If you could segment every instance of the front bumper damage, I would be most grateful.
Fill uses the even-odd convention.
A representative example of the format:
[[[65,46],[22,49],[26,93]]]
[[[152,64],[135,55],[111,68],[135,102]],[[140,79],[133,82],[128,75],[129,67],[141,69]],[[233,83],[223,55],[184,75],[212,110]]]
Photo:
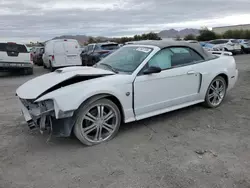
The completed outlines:
[[[68,137],[71,135],[72,129],[75,123],[74,118],[75,117],[71,116],[74,112],[70,113],[69,112],[65,113],[62,111],[58,111],[60,112],[59,114],[61,118],[56,118],[53,100],[49,100],[36,103],[32,100],[23,99],[19,98],[20,103],[24,117],[30,129],[39,129],[41,133],[47,132],[52,135],[52,134],[56,136],[57,137]]]

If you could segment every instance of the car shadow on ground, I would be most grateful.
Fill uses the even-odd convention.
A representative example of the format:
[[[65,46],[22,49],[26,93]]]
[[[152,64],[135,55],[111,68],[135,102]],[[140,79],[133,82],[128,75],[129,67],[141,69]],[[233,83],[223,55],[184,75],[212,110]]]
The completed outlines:
[[[137,121],[125,124],[122,124],[119,130],[118,134],[113,140],[115,141],[119,136],[123,136],[132,132],[134,132],[138,129],[140,129],[144,127],[149,128],[151,132],[152,130],[154,133],[154,126],[156,127],[157,124],[164,122],[168,123],[169,120],[173,123],[166,126],[168,127],[163,130],[169,132],[170,135],[174,136],[179,134],[178,131],[177,125],[174,123],[176,119],[194,114],[195,115],[197,111],[205,111],[203,112],[209,111],[220,110],[220,107],[215,109],[210,109],[205,107],[201,104],[197,104],[192,106],[169,112],[152,117]],[[29,131],[24,131],[27,136],[34,135],[31,137],[35,136],[36,141],[43,145],[47,145],[53,148],[64,148],[61,146],[69,146],[73,149],[78,149],[84,147],[90,147],[84,145],[72,134],[70,137],[66,138],[61,138],[53,136],[51,136],[49,140],[49,134],[45,133],[43,135],[37,130],[32,131],[27,128],[24,128]],[[188,126],[185,125],[185,129],[189,129],[198,128],[196,127],[200,125],[193,124]],[[231,101],[233,99],[230,95],[225,98],[225,99],[222,105]],[[22,125],[22,127],[28,126],[26,125]],[[108,142],[107,142],[103,144],[107,144]],[[109,141],[109,142],[113,142],[114,141]]]
[[[24,73],[17,71],[15,72],[0,72],[0,78],[5,78],[18,77],[29,76],[24,74]]]

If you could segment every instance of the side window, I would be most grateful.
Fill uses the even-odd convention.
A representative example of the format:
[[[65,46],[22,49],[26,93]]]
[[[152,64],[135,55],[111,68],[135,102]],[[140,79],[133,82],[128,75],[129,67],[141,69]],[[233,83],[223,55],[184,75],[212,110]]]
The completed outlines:
[[[203,58],[197,53],[193,50],[189,48],[183,47],[170,47],[172,48],[167,48],[163,49],[151,58],[148,63],[148,66],[156,66],[161,68],[162,70],[175,67],[182,66],[192,63],[196,62],[203,61]]]
[[[173,52],[173,54],[171,58],[171,65],[172,67],[181,66],[192,63],[202,61],[203,59],[200,55],[193,50],[189,48],[181,47],[173,47],[169,49]]]
[[[171,57],[173,54],[170,50],[169,48],[165,48],[167,49],[163,49],[156,54],[149,60],[148,65],[149,66],[156,66],[161,68],[162,69],[166,69],[171,68]]]
[[[88,52],[89,52],[93,51],[94,45],[89,45],[88,48]]]

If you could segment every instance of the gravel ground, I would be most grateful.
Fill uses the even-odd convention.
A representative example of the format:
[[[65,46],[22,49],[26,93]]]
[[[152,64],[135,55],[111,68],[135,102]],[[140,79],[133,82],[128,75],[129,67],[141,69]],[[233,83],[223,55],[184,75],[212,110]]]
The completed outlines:
[[[85,188],[155,188],[159,187],[176,188],[221,188],[250,188],[250,182],[250,86],[250,55],[235,56],[240,74],[237,85],[227,96],[222,106],[213,110],[204,108],[200,105],[194,106],[130,124],[123,125],[117,137],[107,143],[91,147],[85,147],[75,138],[62,139],[54,138],[47,142],[47,136],[29,130],[22,116],[14,94],[17,87],[34,76],[1,75],[0,81],[0,188],[74,188],[78,187]],[[35,69],[35,76],[42,74],[46,71],[39,67]]]

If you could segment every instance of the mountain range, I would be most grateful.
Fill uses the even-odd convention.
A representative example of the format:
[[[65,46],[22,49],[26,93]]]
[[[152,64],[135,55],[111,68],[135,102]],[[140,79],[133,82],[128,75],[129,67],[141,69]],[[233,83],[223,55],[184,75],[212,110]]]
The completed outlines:
[[[196,36],[199,35],[199,30],[197,29],[189,28],[185,28],[187,29],[179,30],[179,31],[174,29],[164,30],[160,31],[158,34],[159,37],[164,38],[173,38],[177,37],[177,36],[182,38],[190,34],[192,34]],[[88,41],[88,40],[90,36],[84,35],[64,35],[57,37],[56,37],[52,39],[66,39],[64,38],[70,39],[74,39],[78,40],[79,43],[83,44]],[[94,37],[103,40],[107,40],[112,39],[108,37],[104,37],[100,36],[98,37]]]

